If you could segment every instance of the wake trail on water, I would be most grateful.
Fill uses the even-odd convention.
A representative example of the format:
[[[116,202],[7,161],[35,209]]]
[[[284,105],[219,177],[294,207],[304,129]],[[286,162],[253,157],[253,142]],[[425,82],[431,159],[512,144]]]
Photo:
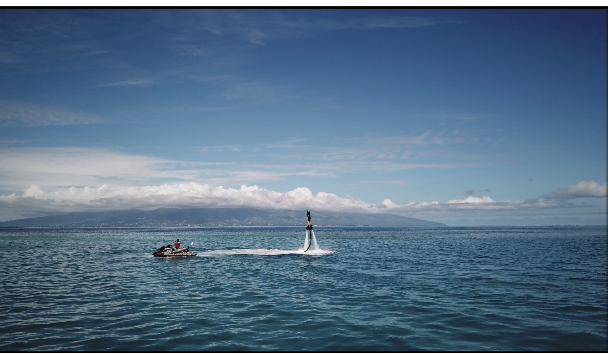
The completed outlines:
[[[322,249],[303,251],[306,249],[302,248],[303,249],[291,250],[269,249],[243,249],[221,250],[214,250],[198,252],[197,256],[209,257],[212,256],[240,255],[255,255],[264,256],[287,255],[291,254],[298,255],[312,255],[317,256],[330,254],[335,253],[335,251],[323,250]]]
[[[286,255],[291,254],[310,255],[317,256],[335,253],[335,251],[326,250],[320,249],[317,243],[315,235],[313,230],[308,230],[307,229],[303,248],[295,250],[263,249],[243,249],[221,250],[215,250],[198,252],[198,256],[215,256],[238,255],[258,255],[263,256]]]

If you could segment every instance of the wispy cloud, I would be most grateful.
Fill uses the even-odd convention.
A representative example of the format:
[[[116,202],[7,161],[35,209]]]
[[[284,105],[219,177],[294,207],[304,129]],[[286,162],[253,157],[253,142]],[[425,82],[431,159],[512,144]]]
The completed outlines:
[[[596,198],[605,198],[607,195],[607,183],[599,184],[593,181],[581,181],[576,184],[568,186],[565,188],[560,188],[550,193],[543,196],[543,198],[548,199],[552,199],[565,200],[579,198],[585,198],[589,197]]]
[[[446,202],[436,201],[412,202],[402,205],[397,204],[388,199],[386,199],[381,203],[393,213],[405,215],[414,215],[422,213],[434,212],[467,211],[503,211],[516,210],[539,209],[569,208],[576,207],[584,207],[587,205],[567,203],[555,201],[540,200],[536,198],[532,198],[521,200],[502,200],[496,201],[488,196],[478,197],[470,196],[464,199],[453,199]]]
[[[380,180],[376,181],[371,181],[369,182],[376,183],[386,184],[395,185],[404,185],[408,183],[408,181],[406,180]]]
[[[441,120],[461,122],[464,123],[468,123],[473,121],[477,121],[488,117],[488,115],[482,114],[460,113],[444,113],[442,114],[424,114],[414,115],[413,117],[421,119]]]
[[[253,44],[263,45],[267,40],[278,38],[315,33],[322,31],[353,30],[360,30],[382,28],[415,28],[464,23],[462,21],[445,18],[439,18],[408,16],[391,16],[373,15],[361,16],[361,12],[355,11],[341,11],[342,17],[338,18],[331,16],[331,11],[325,12],[326,16],[319,12],[314,13],[303,11],[297,13],[285,11],[221,11],[203,12],[196,14],[202,17],[205,23],[203,30],[219,35],[224,35],[228,33],[237,33],[244,37]]]
[[[221,111],[235,109],[235,107],[219,106],[211,106],[209,107],[196,107],[184,108],[184,111],[192,112],[196,112],[215,111]]]
[[[213,152],[222,152],[226,151],[237,152],[241,152],[242,147],[238,145],[219,145],[217,146],[206,146],[201,148],[201,151],[204,152],[212,151]]]
[[[155,83],[155,80],[151,79],[123,79],[125,80],[120,80],[94,85],[95,88],[112,87],[138,86],[145,86],[150,85]]]
[[[237,80],[235,79],[222,82],[223,92],[219,95],[223,98],[231,100],[238,99],[249,99],[266,102],[275,102],[280,100],[291,99],[297,97],[292,93],[291,93],[287,85],[277,84],[271,83],[267,80],[260,79],[248,80]]]
[[[367,145],[405,147],[425,147],[435,145],[445,145],[461,143],[466,141],[465,137],[457,131],[454,131],[453,134],[449,135],[444,131],[438,132],[433,132],[432,130],[428,130],[420,134],[416,135],[386,136],[382,137],[373,137],[361,138],[358,140],[363,140]]]
[[[298,94],[294,92],[292,87],[266,79],[260,78],[251,78],[242,76],[230,75],[186,75],[185,78],[189,80],[202,82],[217,86],[219,92],[218,97],[231,101],[238,100],[248,100],[268,103],[297,98]]]
[[[185,172],[172,172],[164,169],[173,161],[164,160],[152,157],[132,155],[101,149],[69,147],[61,147],[59,148],[9,148],[0,150],[0,177],[5,185],[14,185],[33,184],[58,186],[95,184],[105,180],[121,181],[125,183],[152,179],[178,177]]]
[[[340,22],[336,21],[334,22],[326,23],[326,29],[333,29],[344,30],[355,29],[393,28],[411,28],[426,27],[449,24],[460,24],[464,23],[463,21],[444,18],[414,17],[413,16],[393,16],[389,17],[376,17],[348,20],[350,21]]]
[[[0,178],[4,189],[10,188],[14,189],[33,184],[50,188],[70,186],[99,185],[107,182],[116,185],[141,185],[171,181],[194,181],[218,185],[239,185],[245,183],[256,183],[272,180],[279,180],[292,176],[328,176],[328,172],[309,166],[275,164],[271,165],[259,164],[243,164],[231,162],[178,161],[148,156],[134,155],[100,148],[55,147],[53,148],[0,148]],[[221,148],[238,153],[238,148],[234,146],[224,146]]]
[[[489,163],[475,159],[455,157],[448,154],[441,160],[429,161],[425,160],[413,161],[411,156],[403,157],[403,153],[413,149],[428,148],[460,143],[458,139],[446,139],[442,134],[428,131],[418,135],[398,137],[354,139],[346,141],[354,146],[320,146],[306,143],[306,138],[254,146],[238,145],[204,146],[200,148],[201,156],[211,161],[184,161],[163,159],[150,156],[133,155],[105,149],[69,147],[0,149],[0,177],[5,189],[21,187],[32,184],[57,187],[68,186],[96,185],[107,183],[126,185],[137,185],[175,181],[189,181],[219,185],[257,184],[266,181],[284,180],[292,176],[309,176],[333,178],[352,172],[384,173],[414,169],[449,169],[485,166]],[[401,184],[404,180],[382,180],[378,183]]]
[[[82,12],[71,10],[45,9],[5,9],[0,14],[0,24],[11,30],[5,31],[0,39],[0,48],[15,66],[12,66],[12,70],[32,71],[34,68],[42,71],[73,68],[76,58],[93,57],[111,52],[102,43],[101,38],[115,30],[113,25],[98,17],[81,16]],[[51,70],[51,65],[56,66]]]
[[[51,107],[45,107],[37,105],[19,102],[0,101],[0,126],[39,126],[62,125],[92,124],[100,122],[99,118],[96,118],[91,115],[73,112]]]
[[[229,152],[238,152],[242,154],[242,159],[255,153],[255,162],[264,158],[274,163],[257,163],[241,162],[241,166],[256,170],[277,171],[288,169],[299,171],[303,169],[318,171],[329,177],[349,172],[373,172],[377,173],[393,171],[402,171],[412,169],[444,169],[478,167],[496,165],[496,160],[484,159],[483,155],[460,154],[449,151],[449,146],[455,144],[468,143],[458,136],[445,137],[444,132],[436,133],[427,131],[418,135],[400,136],[355,138],[343,139],[332,142],[341,146],[326,145],[318,143],[312,144],[305,138],[251,146],[245,145],[207,146],[201,148],[201,152],[208,153],[220,153],[228,159],[236,157]],[[431,160],[426,157],[431,155],[438,158]]]
[[[311,161],[345,167],[350,166],[357,169],[361,167],[371,169],[387,170],[431,167],[436,168],[447,168],[468,165],[466,166],[485,164],[477,162],[484,156],[480,154],[464,154],[451,151],[449,145],[469,143],[464,135],[458,134],[435,133],[430,130],[417,135],[366,137],[342,139],[333,143],[340,143],[340,146],[331,146],[316,144],[307,144],[305,140],[296,140],[274,144],[267,144],[259,148],[287,158],[291,161]],[[425,162],[424,158],[430,156],[437,157],[432,164]]]
[[[454,19],[413,16],[399,16],[377,13],[373,15],[358,10],[300,11],[270,10],[212,9],[149,11],[140,9],[115,11],[109,10],[95,10],[94,16],[87,10],[43,9],[26,10],[18,9],[7,9],[0,12],[0,26],[11,29],[0,38],[0,62],[12,64],[10,68],[11,72],[22,71],[93,70],[99,73],[101,69],[120,74],[132,74],[139,71],[149,75],[166,74],[172,70],[168,67],[152,68],[143,66],[130,55],[126,54],[125,48],[132,48],[133,44],[141,45],[146,55],[162,54],[166,62],[175,63],[176,57],[200,57],[206,59],[204,67],[213,67],[212,72],[229,72],[234,66],[222,67],[225,61],[236,63],[241,61],[233,56],[245,42],[261,46],[272,40],[293,38],[297,36],[320,34],[329,31],[417,28],[444,25],[455,25],[463,22]],[[239,97],[253,92],[259,88],[274,97],[281,88],[276,85],[262,82],[253,82],[253,86],[245,86],[241,83],[223,93],[227,97]],[[120,79],[96,84],[95,87],[136,86],[152,84],[145,80]],[[186,72],[200,71],[200,65],[186,64]],[[154,47],[149,47],[148,38],[154,38]]]
[[[17,60],[12,54],[8,53],[0,53],[0,63],[9,63],[16,62]]]

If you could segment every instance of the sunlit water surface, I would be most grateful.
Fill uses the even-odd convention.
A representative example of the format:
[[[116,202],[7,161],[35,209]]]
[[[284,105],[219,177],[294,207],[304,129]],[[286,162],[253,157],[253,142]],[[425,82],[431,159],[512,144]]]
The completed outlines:
[[[0,242],[6,247],[0,255],[0,351],[91,351],[95,350],[118,351],[433,351],[601,351],[607,350],[606,323],[606,231],[605,227],[489,228],[429,228],[315,227],[319,250],[303,252],[305,228],[264,228],[176,229],[50,229],[0,230]],[[195,257],[176,259],[154,258],[151,252],[177,238],[199,254]]]

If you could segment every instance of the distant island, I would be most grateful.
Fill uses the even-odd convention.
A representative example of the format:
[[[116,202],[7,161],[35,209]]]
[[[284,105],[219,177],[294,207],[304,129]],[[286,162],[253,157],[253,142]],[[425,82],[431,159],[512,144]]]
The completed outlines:
[[[155,210],[141,210],[137,209],[116,211],[82,212],[68,213],[0,222],[0,227],[211,227],[234,226],[306,226],[305,212],[301,210],[264,210],[248,208],[160,208]],[[352,226],[359,225],[382,226],[404,226],[433,227],[446,226],[445,224],[390,214],[372,214],[316,211],[312,210],[312,220],[314,225],[325,226]]]

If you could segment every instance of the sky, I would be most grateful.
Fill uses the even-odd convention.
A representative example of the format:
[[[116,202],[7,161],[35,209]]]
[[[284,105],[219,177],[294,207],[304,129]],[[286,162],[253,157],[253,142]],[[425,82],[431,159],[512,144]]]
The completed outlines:
[[[170,207],[253,207],[265,209],[310,209],[316,211],[387,213],[446,223],[451,226],[492,225],[606,224],[607,101],[606,9],[107,9],[0,9],[0,222],[64,212]]]

